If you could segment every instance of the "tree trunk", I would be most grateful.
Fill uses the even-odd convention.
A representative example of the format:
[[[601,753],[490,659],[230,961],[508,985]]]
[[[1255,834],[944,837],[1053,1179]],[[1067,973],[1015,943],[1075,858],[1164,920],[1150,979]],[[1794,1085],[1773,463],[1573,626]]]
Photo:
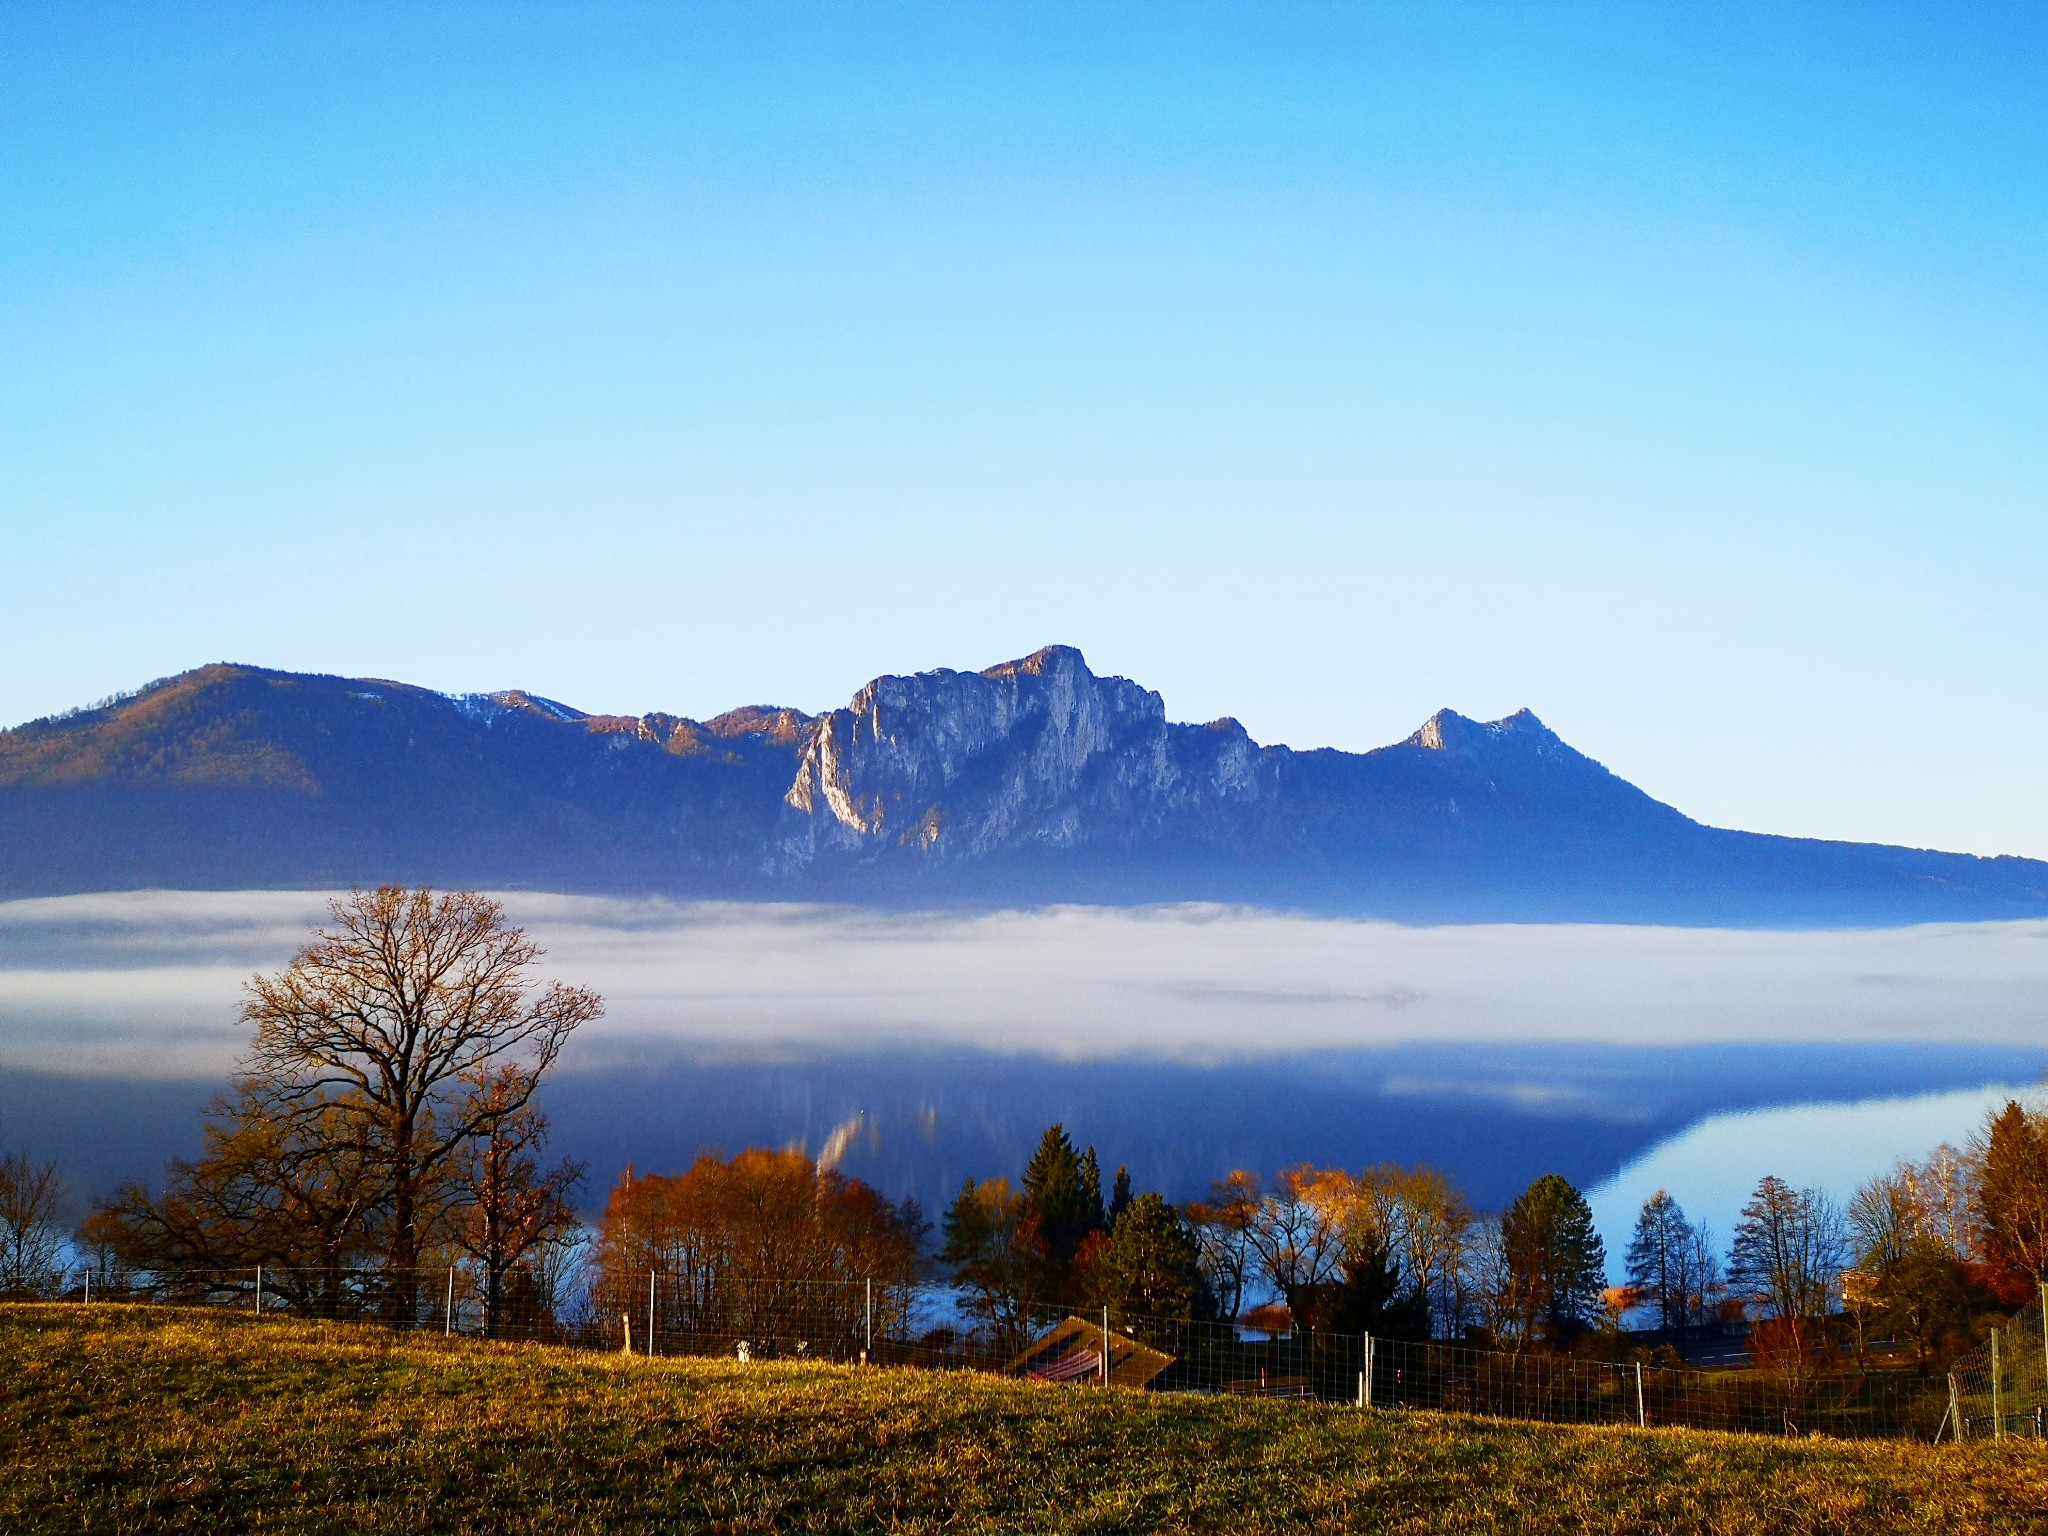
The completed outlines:
[[[391,1319],[405,1324],[416,1320],[418,1287],[417,1206],[416,1174],[412,1157],[412,1128],[409,1122],[401,1122],[394,1136],[392,1171],[393,1199],[393,1231],[388,1253],[387,1293]]]

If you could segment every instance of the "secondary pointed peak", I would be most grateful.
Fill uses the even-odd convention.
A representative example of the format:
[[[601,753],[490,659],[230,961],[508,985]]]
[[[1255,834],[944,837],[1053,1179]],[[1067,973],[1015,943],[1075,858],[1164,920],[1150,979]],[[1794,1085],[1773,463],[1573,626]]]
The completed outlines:
[[[1554,739],[1554,735],[1530,709],[1525,707],[1494,721],[1477,721],[1448,708],[1440,709],[1407,739],[1407,744],[1433,751],[1473,750],[1508,736],[1517,736]]]

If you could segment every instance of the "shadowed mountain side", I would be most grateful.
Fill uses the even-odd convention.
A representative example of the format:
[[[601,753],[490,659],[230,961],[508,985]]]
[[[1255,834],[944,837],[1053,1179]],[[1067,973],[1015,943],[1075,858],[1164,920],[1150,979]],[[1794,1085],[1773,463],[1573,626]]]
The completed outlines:
[[[212,665],[104,706],[0,733],[0,897],[143,888],[310,887],[391,880],[598,893],[844,901],[898,907],[1209,901],[1426,921],[1561,920],[1793,926],[2026,917],[2048,913],[2048,863],[1753,835],[1702,827],[1573,750],[1527,711],[1486,724],[1443,711],[1406,741],[1365,754],[1257,745],[1235,721],[1172,724],[1157,693],[1091,672],[1077,651],[1056,647],[984,671],[877,678],[845,708],[819,716],[760,706],[701,722],[671,715],[593,716],[521,692],[451,697],[408,686]]]

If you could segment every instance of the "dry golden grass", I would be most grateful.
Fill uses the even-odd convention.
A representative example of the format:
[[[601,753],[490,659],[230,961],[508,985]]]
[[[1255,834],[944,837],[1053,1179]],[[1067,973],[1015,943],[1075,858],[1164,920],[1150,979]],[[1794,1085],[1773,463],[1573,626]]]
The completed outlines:
[[[2048,1529],[2048,1456],[2021,1445],[1992,1448],[1778,1441],[1669,1431],[1546,1428],[1457,1418],[1039,1386],[980,1377],[794,1364],[631,1360],[169,1309],[23,1305],[0,1308],[0,1531],[531,1532],[999,1531],[1772,1532],[2039,1532]]]

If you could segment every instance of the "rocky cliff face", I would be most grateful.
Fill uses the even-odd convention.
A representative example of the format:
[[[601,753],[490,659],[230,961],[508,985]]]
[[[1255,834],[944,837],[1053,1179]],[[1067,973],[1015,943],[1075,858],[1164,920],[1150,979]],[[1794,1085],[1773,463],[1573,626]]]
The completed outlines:
[[[700,721],[676,715],[597,716],[520,691],[453,698],[406,685],[216,665],[102,707],[0,733],[0,896],[156,886],[313,886],[394,880],[718,897],[876,901],[900,904],[1217,900],[1432,920],[1577,918],[1693,922],[1873,922],[2048,914],[2048,865],[1749,835],[1702,827],[1575,751],[1527,711],[1488,723],[1441,711],[1405,741],[1366,754],[1260,746],[1234,721],[1175,724],[1158,695],[1124,678],[1095,675],[1077,650],[1058,646],[984,670],[880,677],[826,715],[756,705]]]
[[[937,860],[983,857],[1008,851],[1123,845],[1189,811],[1219,814],[1256,798],[1272,780],[1267,757],[1233,720],[1199,728],[1168,724],[1161,696],[1121,677],[1097,677],[1074,648],[1055,646],[978,673],[942,671],[876,679],[848,707],[816,718],[805,732],[778,845],[782,861],[794,868],[831,854],[872,856],[897,847]]]

